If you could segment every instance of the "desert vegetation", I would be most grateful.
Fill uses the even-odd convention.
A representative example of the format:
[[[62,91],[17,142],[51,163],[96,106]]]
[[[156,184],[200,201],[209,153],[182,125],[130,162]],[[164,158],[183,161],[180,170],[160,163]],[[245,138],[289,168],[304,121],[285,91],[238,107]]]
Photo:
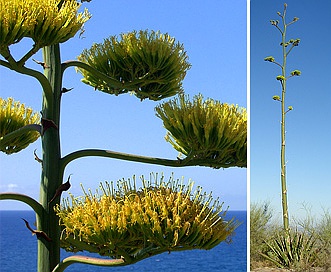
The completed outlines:
[[[331,271],[331,261],[330,257],[331,249],[331,215],[330,210],[325,209],[323,214],[319,219],[315,216],[307,209],[306,216],[300,219],[295,217],[290,222],[291,229],[290,234],[290,241],[285,240],[287,239],[280,221],[272,215],[275,214],[267,201],[262,203],[252,203],[250,213],[250,261],[251,271],[263,267],[290,269],[293,271]]]

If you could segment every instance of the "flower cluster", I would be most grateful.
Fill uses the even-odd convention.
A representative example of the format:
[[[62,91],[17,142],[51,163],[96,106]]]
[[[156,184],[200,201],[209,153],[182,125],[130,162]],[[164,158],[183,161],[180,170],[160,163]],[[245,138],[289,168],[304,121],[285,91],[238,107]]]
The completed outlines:
[[[211,195],[204,194],[199,186],[193,193],[193,182],[183,186],[183,182],[172,177],[165,183],[163,174],[159,180],[158,175],[151,176],[151,180],[147,181],[142,177],[143,187],[137,190],[135,179],[126,181],[122,180],[117,182],[117,189],[114,188],[114,183],[105,183],[100,186],[102,194],[94,194],[90,191],[80,198],[75,198],[71,195],[71,200],[65,200],[63,206],[57,206],[56,211],[60,218],[60,223],[63,230],[61,239],[62,247],[70,251],[86,250],[115,258],[124,258],[126,262],[135,262],[148,256],[162,252],[189,249],[209,249],[228,239],[238,224],[232,220],[224,221],[225,211],[222,212],[222,205],[218,200],[213,201]]]
[[[28,125],[32,124],[36,124],[40,123],[40,114],[36,113],[30,108],[26,108],[24,104],[20,104],[19,102],[15,102],[11,97],[6,100],[0,98],[0,139],[2,140],[4,136],[9,134]],[[38,131],[29,131],[25,133],[11,139],[3,145],[1,143],[1,151],[7,153],[5,154],[10,154],[18,152],[27,147],[31,143],[37,140],[40,135]]]
[[[177,98],[156,107],[157,116],[163,120],[164,127],[169,131],[165,139],[172,144],[175,149],[186,156],[186,160],[195,160],[197,165],[210,166],[215,168],[236,166],[241,167],[246,167],[247,163],[247,116],[246,109],[224,103],[210,99],[204,101],[201,95],[195,96],[192,103],[185,95],[181,95]]]
[[[190,65],[187,61],[188,58],[182,44],[175,43],[175,39],[166,34],[162,34],[154,31],[149,32],[147,31],[135,31],[119,35],[121,37],[113,36],[105,39],[103,43],[95,44],[88,50],[84,50],[77,59],[88,64],[103,74],[118,82],[116,86],[111,82],[106,80],[91,72],[83,69],[78,69],[84,77],[82,81],[101,91],[116,95],[129,92],[134,93],[140,100],[147,98],[153,100],[158,100],[175,95],[182,92],[182,82]]]
[[[82,13],[77,13],[80,6],[75,0],[67,0],[63,1],[59,0],[27,0],[23,1],[11,0],[0,0],[0,49],[7,47],[12,44],[19,42],[22,38],[27,37],[32,38],[35,43],[36,48],[64,42],[72,37],[82,28],[84,23],[91,17],[86,10]],[[62,2],[61,8],[57,6]]]

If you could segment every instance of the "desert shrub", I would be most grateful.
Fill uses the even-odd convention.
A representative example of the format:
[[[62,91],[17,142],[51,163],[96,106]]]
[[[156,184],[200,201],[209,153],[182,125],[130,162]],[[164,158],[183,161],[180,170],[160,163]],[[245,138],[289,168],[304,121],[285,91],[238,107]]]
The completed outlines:
[[[265,202],[261,203],[252,203],[250,207],[250,253],[251,263],[262,262],[266,260],[260,253],[267,253],[268,248],[264,242],[264,241],[269,240],[270,232],[270,227],[271,229],[270,223],[272,216],[272,210],[269,202]]]

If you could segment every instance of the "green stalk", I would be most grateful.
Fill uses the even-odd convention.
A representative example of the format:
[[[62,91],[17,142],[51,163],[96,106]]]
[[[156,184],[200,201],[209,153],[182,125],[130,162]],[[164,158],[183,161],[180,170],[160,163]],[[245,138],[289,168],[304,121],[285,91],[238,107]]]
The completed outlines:
[[[282,17],[282,20],[284,28],[282,34],[282,51],[283,55],[282,74],[283,79],[282,82],[281,111],[281,182],[282,198],[283,220],[283,224],[285,232],[288,233],[289,231],[289,217],[288,208],[287,195],[286,174],[286,169],[285,146],[286,141],[285,136],[285,124],[286,110],[285,106],[286,84],[286,62],[287,58],[286,45],[285,47],[286,41],[286,28],[287,26],[285,20],[285,16],[286,8]]]
[[[80,158],[87,157],[101,157],[117,159],[122,160],[142,163],[159,165],[173,167],[201,166],[211,167],[211,163],[206,161],[205,159],[202,159],[187,157],[183,159],[176,159],[174,160],[162,158],[149,157],[112,151],[111,150],[93,149],[86,149],[84,150],[79,150],[71,153],[65,156],[61,159],[60,166],[60,174],[63,174],[66,166],[71,162]],[[239,165],[225,164],[219,167],[227,168]],[[245,165],[241,166],[245,168]]]
[[[92,265],[101,266],[121,266],[125,265],[124,260],[122,259],[104,259],[96,258],[81,256],[71,256],[66,258],[58,264],[52,272],[62,272],[70,265],[77,263]]]
[[[49,202],[55,194],[56,190],[62,183],[62,175],[60,174],[59,167],[61,155],[60,152],[60,140],[58,126],[59,128],[60,114],[61,83],[62,79],[60,53],[59,45],[58,44],[43,48],[43,56],[46,66],[44,73],[50,84],[51,90],[44,90],[44,94],[52,91],[52,98],[50,99],[45,95],[43,95],[42,118],[53,122],[58,128],[52,127],[47,129],[43,125],[42,146],[43,157],[40,193],[40,203],[44,209],[42,216],[37,216],[37,223],[38,229],[43,231],[53,240],[49,242],[43,239],[39,239],[38,244],[38,272],[52,271],[56,265],[60,262],[60,228],[58,222],[58,218],[53,209],[53,205],[59,204],[59,198],[55,199],[50,206]]]
[[[289,217],[287,197],[286,170],[286,159],[285,155],[286,139],[286,114],[294,108],[290,106],[286,109],[285,97],[286,95],[286,84],[288,79],[294,76],[300,76],[301,72],[302,71],[296,70],[291,71],[289,76],[286,76],[286,70],[287,58],[289,54],[296,45],[297,47],[301,39],[291,39],[288,41],[286,41],[286,35],[287,27],[300,19],[298,17],[294,17],[292,21],[287,24],[285,19],[286,15],[287,4],[284,4],[284,9],[283,13],[277,12],[277,14],[281,17],[282,21],[282,29],[278,26],[279,20],[270,20],[271,24],[277,28],[280,32],[282,36],[282,40],[281,44],[282,48],[282,64],[276,62],[274,57],[270,56],[266,57],[264,60],[275,64],[281,68],[281,74],[275,78],[281,83],[281,97],[277,95],[273,96],[273,99],[281,102],[281,168],[281,187],[282,201],[283,221],[283,225],[285,233],[289,241],[290,236]],[[290,49],[286,48],[290,45]]]
[[[0,200],[15,200],[20,201],[28,205],[33,209],[35,213],[41,216],[43,211],[43,207],[40,205],[41,204],[31,197],[23,194],[15,193],[1,193],[0,196]]]

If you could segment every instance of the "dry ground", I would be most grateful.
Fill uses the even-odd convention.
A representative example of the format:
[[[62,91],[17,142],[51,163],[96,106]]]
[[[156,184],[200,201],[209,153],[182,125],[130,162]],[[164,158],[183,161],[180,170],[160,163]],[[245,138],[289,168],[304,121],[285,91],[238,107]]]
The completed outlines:
[[[253,272],[295,272],[295,270],[291,270],[278,268],[272,268],[265,267],[261,268],[256,268],[250,271]],[[331,272],[331,268],[327,269],[319,268],[313,268],[307,271],[308,272]]]

